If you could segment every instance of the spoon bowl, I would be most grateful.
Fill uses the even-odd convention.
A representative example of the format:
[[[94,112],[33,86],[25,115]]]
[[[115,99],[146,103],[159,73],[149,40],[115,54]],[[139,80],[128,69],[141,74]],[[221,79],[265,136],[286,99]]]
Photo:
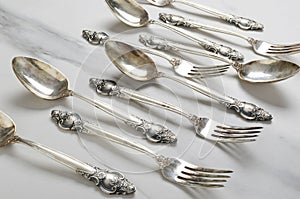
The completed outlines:
[[[121,71],[128,76],[133,79],[140,81],[147,81],[153,79],[157,76],[157,69],[155,64],[153,60],[147,55],[140,50],[132,46],[120,41],[109,40],[105,44],[105,49],[106,53],[115,66]]]
[[[33,58],[25,57],[15,57],[12,61],[13,69],[16,76],[27,89],[39,97],[49,100],[55,100],[67,96],[68,86],[68,81],[66,77],[59,71],[55,68],[45,63]]]
[[[122,21],[124,23],[130,26],[135,27],[141,27],[146,26],[149,22],[149,16],[146,10],[142,8],[139,4],[134,1],[130,0],[106,0],[107,5],[108,5],[118,19]]]
[[[281,60],[278,60],[266,59],[264,60],[256,60],[243,65],[242,67],[237,70],[239,78],[246,81],[256,83],[267,83],[276,82],[289,78],[293,76],[297,73],[299,72],[300,68],[299,66],[293,63]]]
[[[0,147],[4,146],[8,144],[13,140],[15,135],[16,129],[15,123],[13,122],[11,118],[2,112],[0,110]]]

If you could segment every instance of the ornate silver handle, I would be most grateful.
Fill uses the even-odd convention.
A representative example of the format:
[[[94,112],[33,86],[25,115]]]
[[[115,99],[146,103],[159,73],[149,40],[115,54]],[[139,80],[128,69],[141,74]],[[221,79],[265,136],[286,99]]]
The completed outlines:
[[[211,8],[206,7],[202,5],[194,3],[189,1],[183,0],[174,0],[172,1],[182,3],[184,4],[195,8],[211,14],[216,16],[223,20],[224,20],[232,24],[233,24],[241,29],[246,30],[263,30],[264,26],[262,24],[255,21],[254,20],[238,16],[231,14],[226,14]]]
[[[205,38],[205,42],[199,43],[204,49],[210,52],[221,55],[235,61],[239,61],[244,59],[244,56],[239,52],[229,47],[219,44],[216,43],[206,39]],[[182,26],[190,28],[197,28],[201,29],[212,30],[216,31],[216,29],[211,27],[211,28],[206,27],[189,20],[187,20],[181,16],[169,14],[161,13],[159,15],[160,20],[167,24],[170,24],[174,26]]]
[[[94,78],[90,78],[90,85],[94,87],[95,88],[97,93],[102,94],[100,95],[116,96],[121,98],[130,99],[159,107],[176,113],[181,115],[189,119],[190,119],[193,115],[183,112],[179,107],[176,107],[167,103],[157,100],[141,94],[131,89],[119,86],[116,82],[112,80],[107,80]],[[119,92],[110,92],[113,90],[117,90]]]
[[[227,108],[235,110],[236,112],[237,113],[245,119],[250,120],[265,121],[269,121],[273,118],[271,114],[267,112],[263,109],[253,104],[248,102],[244,102],[229,96],[222,94],[210,89],[207,87],[190,80],[182,80],[176,77],[170,76],[167,75],[163,73],[159,73],[158,77],[164,77],[173,80],[194,90],[210,98],[215,100],[221,104],[225,105]]]
[[[145,34],[141,34],[139,37],[139,41],[144,45],[150,48],[166,51],[180,51],[194,54],[203,56],[208,57],[222,61],[229,64],[233,66],[236,64],[240,64],[238,62],[230,60],[222,56],[209,52],[201,50],[200,49],[196,51],[183,45],[157,36]]]
[[[144,134],[147,139],[152,142],[157,143],[164,143],[168,144],[176,141],[176,137],[174,133],[166,127],[162,125],[147,121],[137,116],[123,112],[122,110],[115,110],[109,105],[105,103],[101,102],[101,103],[95,100],[93,100],[78,94],[72,91],[71,91],[70,95],[78,98],[92,105],[117,118],[121,120],[126,124],[132,127],[138,131]]]
[[[247,102],[243,102],[236,99],[216,92],[206,87],[189,80],[184,81],[174,77],[166,76],[165,74],[161,74],[163,76],[178,82],[193,89],[194,90],[203,94],[213,99],[226,106],[227,108],[235,110],[238,113],[244,118],[248,120],[253,120],[264,121],[271,120],[272,116],[261,108],[253,104]],[[193,116],[192,115],[184,112],[179,108],[166,103],[148,97],[140,94],[132,90],[118,86],[117,83],[112,80],[104,80],[93,78],[90,80],[90,84],[95,87],[97,92],[103,95],[116,96],[123,98],[130,99],[143,102],[152,105],[158,106],[162,108],[166,109],[179,114],[189,119]],[[110,92],[113,90],[118,90],[118,92]]]
[[[241,38],[245,40],[249,43],[251,44],[255,39],[232,31],[224,29],[211,26],[202,24],[196,21],[188,19],[185,19],[184,17],[177,15],[162,13],[159,14],[161,20],[168,24],[170,24],[176,26],[183,26],[189,28],[196,28],[201,30],[205,30],[222,33],[224,34],[231,35]]]
[[[65,154],[61,152],[50,148],[38,143],[15,136],[14,142],[21,143],[28,146],[41,153],[73,170],[77,173],[81,175],[90,181],[94,182],[102,191],[108,194],[130,194],[135,192],[135,186],[125,178],[123,174],[115,171],[111,171],[92,166],[75,158]]]
[[[150,22],[149,23],[158,25],[174,32],[186,38],[195,42],[201,46],[204,49],[211,52],[222,55],[223,56],[227,56],[228,53],[225,52],[231,52],[236,54],[236,56],[243,57],[243,55],[236,50],[233,49],[229,47],[227,47],[223,45],[217,44],[213,42],[206,39],[203,39],[198,37],[191,32],[165,23],[159,22],[161,21],[150,20]]]
[[[137,150],[150,156],[151,157],[156,158],[157,154],[151,150],[144,146],[140,144],[123,137],[115,135],[102,129],[98,126],[95,124],[90,123],[83,120],[81,118],[79,114],[70,112],[57,110],[53,110],[51,113],[51,118],[55,121],[58,126],[64,130],[76,131],[80,133],[83,133],[91,135],[99,136],[110,141],[112,141],[118,144]]]

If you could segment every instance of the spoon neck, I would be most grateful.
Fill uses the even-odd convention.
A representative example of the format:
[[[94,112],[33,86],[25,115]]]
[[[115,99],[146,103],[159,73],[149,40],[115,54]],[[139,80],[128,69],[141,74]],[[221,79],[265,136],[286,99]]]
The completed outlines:
[[[166,79],[168,76],[168,75],[162,72],[157,72],[156,77],[159,78],[165,77]]]
[[[65,97],[73,96],[77,95],[74,91],[70,90],[67,90],[65,94]]]
[[[243,66],[243,64],[236,61],[233,61],[231,64],[232,67],[237,71],[241,70],[241,69]]]

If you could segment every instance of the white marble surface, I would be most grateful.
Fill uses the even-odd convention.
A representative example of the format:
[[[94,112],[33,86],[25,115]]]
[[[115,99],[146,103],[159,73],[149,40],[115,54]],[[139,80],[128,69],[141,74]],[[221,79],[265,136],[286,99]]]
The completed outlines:
[[[137,186],[137,192],[128,198],[208,198],[212,199],[225,198],[241,198],[245,199],[260,198],[296,198],[300,194],[299,147],[300,139],[298,127],[300,107],[299,103],[300,97],[298,86],[300,82],[299,75],[280,83],[263,85],[246,83],[238,80],[233,70],[223,77],[212,79],[207,82],[211,87],[235,97],[255,103],[270,111],[274,116],[273,123],[246,122],[229,110],[226,114],[222,107],[202,96],[166,80],[159,80],[148,83],[136,82],[125,77],[110,64],[101,47],[90,46],[81,37],[81,29],[86,28],[105,32],[136,43],[139,32],[151,32],[176,39],[176,35],[154,26],[134,30],[118,22],[101,0],[70,0],[60,1],[16,0],[12,1],[0,0],[0,88],[1,92],[0,103],[1,109],[12,117],[16,122],[19,135],[63,151],[101,168],[112,168],[123,172]],[[23,146],[17,144],[0,149],[0,190],[1,198],[70,198],[103,198],[110,197],[101,192],[91,183],[69,170]],[[70,87],[79,92],[123,108],[127,111],[166,125],[178,135],[179,142],[174,146],[154,145],[149,143],[139,135],[107,115],[73,98],[50,102],[39,99],[28,92],[15,78],[11,68],[11,58],[20,55],[33,56],[48,62],[60,69],[70,80]],[[98,121],[101,126],[118,134],[128,136],[163,154],[180,157],[195,164],[210,167],[234,169],[235,173],[224,189],[194,189],[177,186],[166,181],[162,178],[154,162],[144,155],[124,148],[117,149],[117,145],[84,136],[78,136],[60,131],[49,118],[50,111],[56,108],[78,111],[85,118],[94,122]],[[211,145],[195,136],[187,120],[172,113],[130,102],[130,107],[126,101],[98,96],[88,87],[88,78],[95,77],[120,79],[122,85],[134,88],[182,107],[189,112],[206,116],[211,116],[220,121],[238,125],[263,125],[265,129],[257,142],[243,145]],[[215,0],[200,2],[206,5],[245,16],[251,16],[265,25],[264,33],[243,32],[252,36],[277,43],[291,43],[299,40],[300,25],[298,21],[299,2],[295,0],[277,1],[268,0],[262,1]],[[229,26],[200,12],[198,17],[196,11],[177,4],[172,12],[200,20],[206,23],[236,30],[234,26]],[[261,58],[253,53],[242,40],[220,35],[205,34],[201,37],[210,37],[216,41],[226,39],[227,43],[243,52],[248,60]],[[171,12],[171,8],[159,8],[144,4],[154,20],[160,11]],[[300,54],[282,58],[300,64]],[[190,56],[191,59],[203,64],[213,64],[213,61]],[[158,65],[167,66],[165,61],[157,59]],[[167,67],[161,69],[169,71]]]

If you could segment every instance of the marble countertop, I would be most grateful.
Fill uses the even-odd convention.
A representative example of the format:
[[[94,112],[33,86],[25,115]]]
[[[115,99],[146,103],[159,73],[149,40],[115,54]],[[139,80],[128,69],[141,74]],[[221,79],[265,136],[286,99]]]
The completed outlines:
[[[0,0],[0,88],[1,92],[0,109],[12,117],[17,125],[17,134],[24,137],[62,151],[98,167],[119,170],[138,187],[136,193],[126,198],[204,198],[215,199],[224,198],[263,199],[296,198],[300,193],[300,170],[299,148],[300,138],[298,127],[300,107],[300,94],[297,88],[300,83],[299,74],[287,80],[272,84],[251,84],[238,80],[233,68],[223,77],[203,80],[208,86],[231,96],[260,105],[273,114],[274,118],[271,123],[248,122],[205,97],[168,80],[160,79],[149,82],[138,82],[125,77],[111,64],[106,56],[103,48],[90,45],[80,37],[82,29],[104,31],[110,35],[138,44],[138,34],[148,32],[188,43],[189,41],[154,25],[135,29],[122,24],[113,16],[103,0],[68,0],[62,1],[44,0],[10,1]],[[36,198],[41,197],[45,199],[66,197],[79,198],[103,198],[114,197],[118,198],[123,196],[108,196],[100,191],[91,183],[64,167],[25,146],[15,144],[0,149],[0,190],[2,198]],[[140,135],[108,115],[74,98],[52,101],[41,100],[30,93],[19,83],[11,68],[11,59],[16,56],[29,56],[38,58],[55,66],[69,78],[71,89],[94,99],[101,100],[147,119],[165,124],[178,135],[178,142],[174,145],[155,145],[148,142]],[[59,130],[50,119],[50,112],[53,108],[78,112],[86,119],[96,123],[117,134],[129,137],[149,147],[158,153],[181,158],[192,163],[206,167],[221,168],[229,168],[235,171],[225,188],[215,189],[187,188],[170,183],[162,178],[155,161],[138,152],[95,138]],[[166,12],[181,14],[208,24],[238,31],[251,36],[276,43],[291,43],[299,41],[300,25],[298,21],[299,0],[276,1],[276,7],[273,0],[257,1],[215,0],[200,2],[206,5],[228,12],[254,18],[265,25],[265,32],[243,32],[208,15],[178,4],[172,7],[160,8],[152,6],[140,1],[150,14],[151,18],[156,19],[159,12]],[[210,117],[224,123],[238,125],[261,125],[265,128],[257,141],[253,143],[232,145],[214,145],[196,136],[187,120],[175,114],[155,108],[120,99],[98,96],[88,85],[89,77],[94,77],[118,80],[121,85],[129,87],[181,107],[187,112]],[[240,50],[249,61],[262,58],[251,51],[243,41],[229,36],[199,32],[199,36],[206,37],[218,42],[223,42]],[[189,55],[184,55],[189,59],[200,64],[214,64],[219,63],[212,60]],[[167,62],[161,59],[156,59],[160,69],[172,74]],[[300,64],[300,54],[280,58]]]

